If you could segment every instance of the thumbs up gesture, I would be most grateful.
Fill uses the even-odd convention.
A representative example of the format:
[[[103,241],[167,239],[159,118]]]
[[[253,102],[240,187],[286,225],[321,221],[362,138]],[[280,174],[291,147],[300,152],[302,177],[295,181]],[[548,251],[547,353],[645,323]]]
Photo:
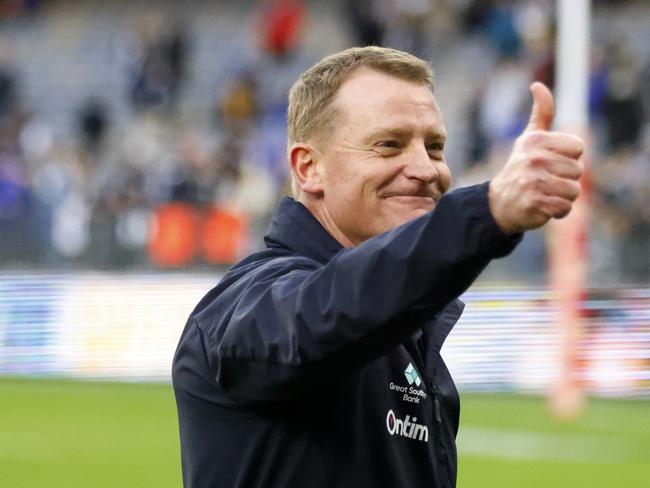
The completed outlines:
[[[580,160],[586,144],[579,138],[572,135],[550,131],[554,115],[554,102],[552,93],[544,84],[536,82],[531,85],[533,105],[528,126],[516,141],[508,161],[490,183],[488,195],[490,210],[500,228],[506,233],[516,233],[534,229],[543,225],[552,218],[562,218],[568,214],[580,191],[579,179],[583,171],[583,166]]]

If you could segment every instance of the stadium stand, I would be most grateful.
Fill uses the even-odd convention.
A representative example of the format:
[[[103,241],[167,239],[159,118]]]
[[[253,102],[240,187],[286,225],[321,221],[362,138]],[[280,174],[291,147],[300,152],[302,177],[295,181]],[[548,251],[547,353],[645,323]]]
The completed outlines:
[[[279,0],[271,2],[104,2],[26,2],[29,7],[5,12],[0,22],[0,233],[0,267],[7,269],[208,269],[216,262],[192,251],[190,260],[168,261],[152,256],[157,218],[169,204],[183,203],[203,212],[216,207],[227,213],[245,216],[248,238],[238,240],[242,248],[229,254],[233,260],[259,245],[275,201],[287,189],[284,138],[285,92],[300,71],[324,54],[358,42],[375,41],[416,52],[432,60],[436,75],[436,89],[450,135],[447,153],[458,186],[489,178],[523,123],[528,101],[527,85],[534,78],[553,84],[553,2],[407,1],[306,2]],[[648,157],[650,153],[650,53],[644,35],[650,23],[650,14],[642,1],[596,2],[594,11],[591,89],[593,214],[590,245],[593,283],[648,283],[650,234]],[[490,267],[485,278],[544,283],[546,255],[543,232],[532,232],[511,258]]]

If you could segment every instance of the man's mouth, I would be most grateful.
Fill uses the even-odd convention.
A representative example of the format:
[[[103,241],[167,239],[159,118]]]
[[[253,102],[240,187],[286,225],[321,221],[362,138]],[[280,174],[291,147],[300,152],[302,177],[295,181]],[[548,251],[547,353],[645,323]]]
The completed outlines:
[[[397,199],[405,201],[421,202],[426,201],[430,201],[434,203],[439,199],[435,192],[429,191],[423,191],[419,192],[389,192],[381,196],[386,199]]]

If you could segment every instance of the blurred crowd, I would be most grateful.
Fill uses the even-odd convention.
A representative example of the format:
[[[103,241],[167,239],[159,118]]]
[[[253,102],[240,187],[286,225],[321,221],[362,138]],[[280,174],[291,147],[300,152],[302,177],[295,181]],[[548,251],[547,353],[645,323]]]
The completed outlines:
[[[20,89],[26,75],[22,60],[12,56],[12,32],[31,22],[42,22],[48,11],[42,2],[15,2],[27,6],[0,14],[0,268],[23,269],[182,269],[228,264],[259,246],[279,196],[287,191],[286,138],[286,93],[299,72],[323,55],[307,40],[324,14],[339,22],[345,45],[385,45],[406,50],[433,62],[440,97],[446,83],[458,99],[448,101],[452,114],[444,113],[463,137],[454,156],[456,185],[487,179],[503,161],[514,138],[524,127],[530,106],[528,87],[533,78],[554,86],[554,0],[340,0],[329,11],[316,1],[261,0],[240,6],[241,35],[249,39],[253,56],[231,66],[202,105],[203,114],[184,111],[184,102],[191,94],[192,81],[205,66],[196,60],[197,43],[192,12],[185,12],[184,20],[148,9],[146,14],[120,19],[125,78],[120,100],[98,95],[83,98],[70,108],[70,127],[60,130],[39,113],[39,107]],[[589,104],[591,127],[590,186],[593,205],[590,249],[595,275],[621,282],[647,283],[650,272],[650,50],[643,51],[626,32],[604,33],[592,44]],[[531,278],[543,268],[544,248],[542,233],[528,237],[518,254]],[[596,13],[603,17],[616,14],[621,5],[634,9],[639,1],[594,1]],[[117,115],[117,102],[128,104],[127,116]],[[218,10],[224,2],[215,2],[212,8]]]

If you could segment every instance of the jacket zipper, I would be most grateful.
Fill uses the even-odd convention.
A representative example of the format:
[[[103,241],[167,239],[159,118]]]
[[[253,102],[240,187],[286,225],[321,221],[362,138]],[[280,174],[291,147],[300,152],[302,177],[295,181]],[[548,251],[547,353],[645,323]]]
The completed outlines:
[[[439,400],[438,390],[437,386],[434,381],[431,380],[429,384],[433,395],[434,411],[434,415],[437,423],[442,423],[441,409],[440,398]]]

